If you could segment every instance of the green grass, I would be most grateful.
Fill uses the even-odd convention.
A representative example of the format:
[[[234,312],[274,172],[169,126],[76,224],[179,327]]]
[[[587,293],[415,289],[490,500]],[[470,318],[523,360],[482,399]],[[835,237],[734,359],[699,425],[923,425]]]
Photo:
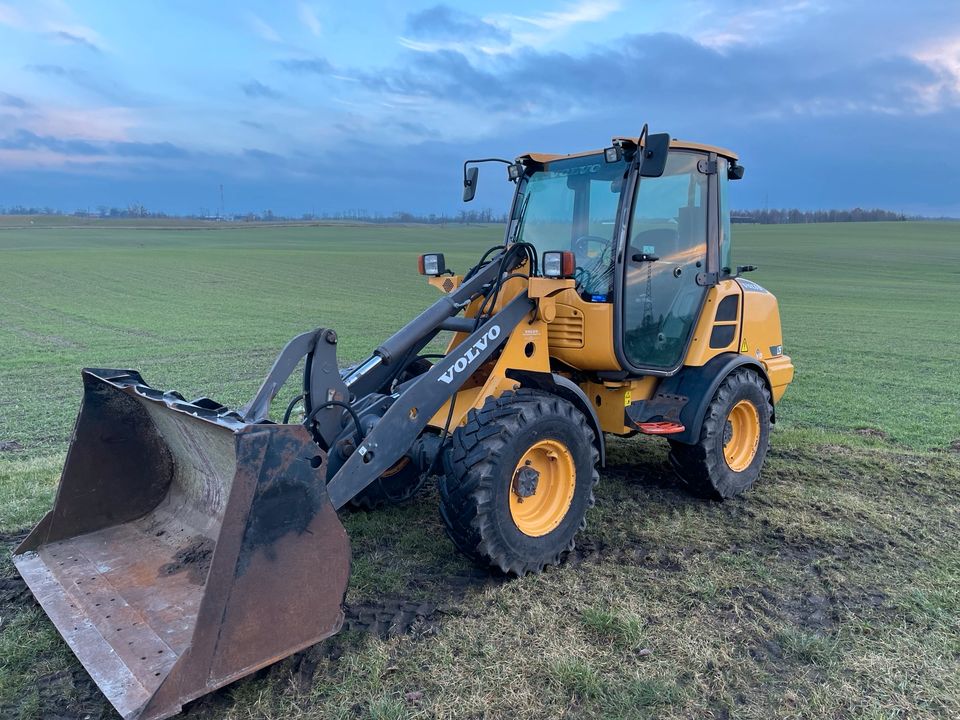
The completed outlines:
[[[734,226],[734,262],[756,264],[761,269],[749,276],[772,290],[780,300],[785,351],[795,359],[796,378],[784,400],[782,415],[787,424],[834,429],[876,429],[912,447],[943,447],[960,438],[960,362],[960,292],[960,223],[841,223],[833,224],[778,226]]]
[[[340,335],[339,355],[344,362],[360,359],[437,295],[414,271],[418,253],[443,249],[453,267],[462,269],[501,236],[497,227],[279,226],[184,229],[118,228],[103,223],[95,228],[0,229],[0,441],[15,441],[29,448],[63,448],[79,399],[77,376],[82,366],[138,367],[152,384],[191,395],[208,394],[230,404],[240,404],[253,392],[281,346],[296,333],[317,325],[333,326]],[[831,429],[874,429],[915,448],[944,447],[960,437],[960,365],[953,361],[960,353],[960,223],[867,223],[776,227],[736,226],[735,258],[761,266],[752,276],[780,298],[786,351],[792,355],[798,372],[780,410],[784,425]]]
[[[662,442],[648,438],[614,439],[576,560],[541,575],[505,582],[477,574],[444,537],[432,488],[408,506],[343,516],[355,554],[348,603],[361,604],[389,596],[437,604],[436,624],[384,639],[351,630],[196,703],[190,713],[197,718],[643,718],[960,717],[960,548],[960,452],[960,372],[960,223],[735,227],[736,259],[762,268],[752,276],[780,298],[786,346],[798,373],[781,406],[767,465],[757,487],[740,499],[717,504],[691,498],[673,481]],[[501,237],[498,228],[337,226],[206,228],[51,227],[0,228],[0,441],[21,448],[0,452],[0,534],[30,526],[49,507],[80,396],[81,366],[136,367],[153,385],[239,405],[252,393],[287,338],[318,324],[336,328],[342,362],[357,360],[437,296],[414,271],[417,253],[441,249],[460,270]],[[14,538],[0,537],[0,718],[114,717],[43,614],[24,597],[6,553]]]

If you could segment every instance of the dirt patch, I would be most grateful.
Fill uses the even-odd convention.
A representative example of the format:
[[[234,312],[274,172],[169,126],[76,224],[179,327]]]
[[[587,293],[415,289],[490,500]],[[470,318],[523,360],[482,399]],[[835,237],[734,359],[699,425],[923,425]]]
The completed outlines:
[[[629,541],[612,544],[596,539],[585,538],[578,541],[576,547],[567,555],[565,563],[571,567],[587,562],[595,563],[610,562],[617,565],[628,565],[668,572],[680,572],[683,568],[683,558],[689,550],[685,548],[677,550],[676,554],[668,554],[664,549]]]
[[[0,613],[7,614],[3,611],[10,609],[17,609],[36,604],[33,597],[22,578],[18,575],[0,578]]]
[[[952,452],[960,453],[960,437],[949,444],[947,449]]]
[[[0,544],[7,544],[18,545],[29,534],[30,530],[28,527],[23,529],[16,530],[6,533],[0,533]]]
[[[18,707],[0,707],[0,717],[41,717],[45,720],[106,720],[116,718],[116,713],[105,701],[98,688],[83,669],[78,667],[70,670],[63,670],[38,677],[24,699],[42,710],[38,715],[23,715]]]
[[[15,451],[22,450],[24,446],[16,441],[0,441],[0,452],[11,452]]]
[[[394,600],[374,603],[367,602],[344,606],[345,616],[344,629],[369,633],[384,638],[408,634],[424,635],[435,634],[439,628],[441,616],[445,614],[457,614],[457,609],[452,605],[441,606],[429,601]]]
[[[201,585],[205,583],[215,546],[214,540],[199,535],[188,545],[175,553],[173,561],[161,567],[159,571],[160,576],[171,575],[183,572],[189,573],[189,580],[193,583]]]
[[[887,433],[877,428],[867,427],[861,427],[854,430],[854,434],[864,437],[868,437],[882,439],[887,439],[888,437]]]

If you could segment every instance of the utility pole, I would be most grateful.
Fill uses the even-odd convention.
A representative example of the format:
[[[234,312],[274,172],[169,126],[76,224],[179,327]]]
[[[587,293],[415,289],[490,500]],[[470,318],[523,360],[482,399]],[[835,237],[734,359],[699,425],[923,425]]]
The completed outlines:
[[[218,217],[220,220],[224,219],[224,200],[223,185],[222,182],[219,186],[220,199],[220,203]]]

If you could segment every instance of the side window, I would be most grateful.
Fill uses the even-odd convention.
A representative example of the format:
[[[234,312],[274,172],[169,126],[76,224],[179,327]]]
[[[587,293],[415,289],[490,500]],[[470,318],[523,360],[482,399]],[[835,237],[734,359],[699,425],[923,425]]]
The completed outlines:
[[[720,226],[720,266],[723,272],[728,273],[732,272],[731,247],[731,234],[730,217],[728,201],[728,161],[724,158],[718,158],[718,165],[719,203],[721,221]]]
[[[708,177],[697,170],[697,162],[702,155],[671,150],[664,174],[658,178],[644,178],[639,182],[634,203],[628,251],[625,263],[623,345],[626,356],[636,367],[673,368],[679,364],[701,307],[705,289],[696,282],[697,273],[705,269],[706,258]]]

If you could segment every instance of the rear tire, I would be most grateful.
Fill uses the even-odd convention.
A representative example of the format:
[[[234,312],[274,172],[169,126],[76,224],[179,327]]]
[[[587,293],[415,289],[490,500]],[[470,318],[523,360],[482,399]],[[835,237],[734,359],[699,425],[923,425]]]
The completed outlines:
[[[463,553],[480,563],[520,576],[558,564],[575,545],[575,535],[586,526],[585,513],[594,503],[593,489],[599,477],[596,467],[599,459],[593,432],[583,414],[570,403],[549,393],[523,389],[487,399],[481,411],[470,410],[466,424],[453,433],[447,473],[440,481],[440,511],[451,539]]]
[[[702,496],[725,499],[734,497],[748,490],[758,478],[768,449],[772,412],[771,396],[764,381],[756,372],[742,368],[733,371],[725,378],[708,406],[697,442],[691,445],[670,441],[670,463],[681,479],[695,493]]]
[[[350,501],[351,507],[366,510],[374,510],[389,505],[399,504],[409,500],[421,489],[427,477],[414,462],[405,457],[362,491]],[[408,381],[430,370],[433,364],[427,359],[418,357],[403,370],[392,384],[391,391],[398,385]]]
[[[396,505],[409,500],[420,490],[426,479],[418,466],[408,458],[404,457],[392,468],[365,488],[349,502],[352,507],[365,510],[373,510],[389,505]]]

